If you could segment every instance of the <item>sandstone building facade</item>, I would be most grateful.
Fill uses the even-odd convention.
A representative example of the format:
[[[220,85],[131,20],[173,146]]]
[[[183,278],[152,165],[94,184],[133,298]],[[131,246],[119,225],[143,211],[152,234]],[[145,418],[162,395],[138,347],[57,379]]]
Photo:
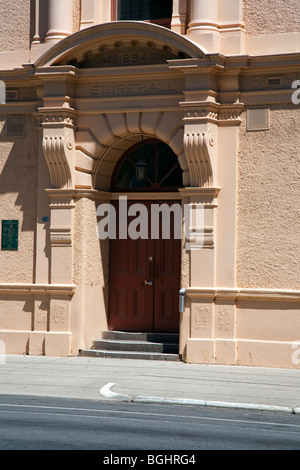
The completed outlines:
[[[297,349],[300,342],[300,248],[299,187],[300,43],[298,0],[175,0],[166,2],[121,0],[0,0],[0,78],[5,94],[0,106],[0,340],[8,353],[63,356],[76,355],[108,329],[139,331],[179,331],[179,356],[192,363],[233,364],[294,368],[299,367]],[[103,204],[115,205],[125,195],[128,208],[134,203],[178,203],[204,212],[203,223],[193,226],[194,235],[201,237],[201,246],[187,249],[188,240],[139,241],[99,239],[96,229]],[[142,185],[137,183],[138,154],[143,151],[148,164],[148,176]],[[179,312],[179,289],[184,289],[184,308]]]

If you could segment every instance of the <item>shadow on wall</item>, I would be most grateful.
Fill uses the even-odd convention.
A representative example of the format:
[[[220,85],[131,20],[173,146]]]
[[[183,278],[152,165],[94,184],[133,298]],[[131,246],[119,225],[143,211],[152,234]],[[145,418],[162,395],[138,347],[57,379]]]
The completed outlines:
[[[81,287],[78,291],[82,297],[85,307],[85,314],[81,321],[85,322],[87,335],[90,339],[107,327],[108,303],[108,290],[109,240],[100,240],[97,234],[97,206],[100,202],[86,197],[79,197],[75,202],[74,233],[73,244],[74,248],[73,269],[73,283]]]
[[[21,219],[20,229],[23,231],[35,231],[36,223],[37,189],[37,173],[38,172],[36,122],[33,117],[25,116],[25,137],[9,137],[7,134],[7,124],[4,117],[0,118],[4,123],[0,135],[0,196],[3,202],[2,195],[6,195],[5,206],[1,208],[1,218],[16,218]],[[22,211],[22,217],[19,216],[19,211]]]
[[[48,175],[45,161],[38,162],[38,143],[37,122],[34,117],[29,115],[23,116],[24,122],[23,136],[10,136],[7,127],[7,119],[3,114],[0,118],[0,231],[1,229],[1,220],[19,220],[19,252],[17,257],[10,258],[12,262],[20,264],[20,272],[25,273],[20,277],[29,280],[29,271],[32,271],[34,280],[35,264],[35,258],[34,254],[35,248],[38,197],[43,197],[42,187],[38,196],[38,166],[45,165],[44,175]],[[50,257],[50,247],[48,242],[44,250],[47,258]],[[45,223],[40,217],[39,223],[44,225],[44,229],[47,230],[49,222]],[[2,262],[6,263],[11,256],[8,251],[6,256],[3,258]],[[49,187],[50,183],[45,180],[45,184]],[[27,265],[28,274],[24,271]],[[12,268],[18,272],[17,266]],[[48,197],[45,192],[44,197]]]

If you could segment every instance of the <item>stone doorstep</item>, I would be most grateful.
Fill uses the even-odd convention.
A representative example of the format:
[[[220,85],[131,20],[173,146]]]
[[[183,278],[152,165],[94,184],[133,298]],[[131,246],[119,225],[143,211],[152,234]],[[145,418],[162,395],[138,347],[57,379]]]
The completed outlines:
[[[131,351],[150,352],[169,353],[178,354],[178,343],[158,343],[143,341],[117,340],[94,340],[92,349],[102,350],[116,350]]]
[[[93,345],[91,349],[84,349],[79,352],[81,356],[102,357],[123,358],[160,360],[179,360],[178,349],[179,335],[170,333],[150,333],[144,332],[140,333],[132,332],[106,331],[101,334],[101,339],[93,341]]]
[[[114,351],[90,349],[91,350],[80,350],[79,352],[81,357],[99,357],[127,359],[136,359],[149,360],[172,361],[179,361],[179,355],[175,354],[169,354],[150,352],[146,352],[138,351],[140,352],[126,351]]]
[[[167,333],[145,332],[135,332],[115,331],[111,331],[107,330],[102,333],[101,339],[106,340],[117,340],[140,341],[149,341],[155,343],[155,342],[164,343],[179,343],[179,334],[175,333]]]

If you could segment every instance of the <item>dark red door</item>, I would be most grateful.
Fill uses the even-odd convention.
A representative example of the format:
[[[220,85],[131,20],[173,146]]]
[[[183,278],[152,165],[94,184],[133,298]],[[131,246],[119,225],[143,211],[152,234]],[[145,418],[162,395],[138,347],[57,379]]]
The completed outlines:
[[[173,230],[170,231],[170,238],[162,240],[161,233],[158,239],[151,239],[151,223],[150,219],[151,211],[151,202],[146,204],[149,216],[148,224],[149,230],[148,240],[139,238],[134,240],[129,237],[110,241],[110,271],[109,294],[109,329],[115,330],[134,331],[179,332],[179,306],[178,297],[180,286],[180,263],[181,243],[180,239],[174,239]],[[156,200],[154,204],[160,204]],[[127,207],[134,203],[130,202]],[[132,219],[128,218],[129,224]]]

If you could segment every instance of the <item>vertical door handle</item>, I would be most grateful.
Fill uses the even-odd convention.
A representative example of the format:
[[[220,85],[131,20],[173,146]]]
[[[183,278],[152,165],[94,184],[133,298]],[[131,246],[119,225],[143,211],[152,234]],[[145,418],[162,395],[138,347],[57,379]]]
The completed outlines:
[[[148,262],[148,279],[151,280],[151,262]]]
[[[151,264],[152,263],[148,262],[148,280],[146,280],[144,281],[145,285],[150,285],[150,287],[153,283],[151,277]]]

